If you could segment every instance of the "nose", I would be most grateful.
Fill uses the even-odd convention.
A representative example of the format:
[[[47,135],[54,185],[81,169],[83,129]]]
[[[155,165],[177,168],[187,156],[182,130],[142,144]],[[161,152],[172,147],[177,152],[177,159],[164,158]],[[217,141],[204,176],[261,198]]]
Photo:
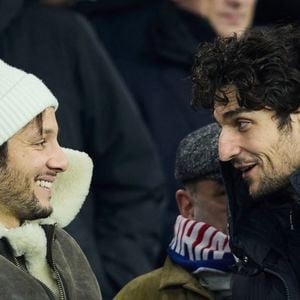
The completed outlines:
[[[48,160],[47,164],[50,169],[53,170],[58,173],[66,171],[68,167],[68,161],[66,156],[62,148],[57,144],[57,145],[53,152],[51,156]]]
[[[241,153],[241,148],[238,141],[238,138],[232,133],[223,129],[222,130],[219,137],[219,146],[218,144],[219,150],[219,159],[222,161],[229,161]]]

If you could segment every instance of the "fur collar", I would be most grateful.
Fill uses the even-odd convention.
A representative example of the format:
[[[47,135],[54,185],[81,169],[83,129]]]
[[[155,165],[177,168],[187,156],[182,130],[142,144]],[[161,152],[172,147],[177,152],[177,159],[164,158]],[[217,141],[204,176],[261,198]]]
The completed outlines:
[[[75,218],[82,206],[89,191],[92,176],[93,164],[91,158],[86,153],[68,149],[64,149],[66,155],[69,162],[69,166],[66,172],[58,174],[54,183],[51,202],[53,207],[53,213],[48,218],[35,221],[41,224],[53,224],[55,223],[62,228],[66,226]]]

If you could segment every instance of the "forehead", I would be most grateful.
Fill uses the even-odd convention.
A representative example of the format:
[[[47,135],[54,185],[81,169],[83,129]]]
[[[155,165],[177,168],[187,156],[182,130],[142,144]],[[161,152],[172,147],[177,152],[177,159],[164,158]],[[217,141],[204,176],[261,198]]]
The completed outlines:
[[[209,189],[220,188],[224,188],[224,185],[218,181],[213,179],[205,179],[203,180],[199,180],[197,183],[198,188],[201,189],[206,190],[207,188]]]
[[[206,179],[208,180],[206,180],[201,180],[197,183],[197,187],[196,192],[197,190],[197,196],[205,202],[207,202],[208,205],[209,203],[209,199],[211,199],[211,197],[217,197],[226,190],[223,184],[215,180]]]
[[[58,130],[55,114],[55,112],[54,108],[50,107],[46,109],[41,113],[41,114],[37,116],[30,122],[21,129],[16,135],[17,136],[21,136],[42,135],[43,133],[47,133],[47,131],[49,131],[54,132]]]
[[[215,101],[214,109],[213,111],[214,117],[219,124],[223,121],[230,116],[230,112],[238,112],[244,110],[238,103],[237,100],[237,95],[235,89],[231,88],[229,89],[225,90],[226,96],[228,100],[228,103],[224,104],[217,101]],[[218,96],[222,97],[221,92],[217,92]]]

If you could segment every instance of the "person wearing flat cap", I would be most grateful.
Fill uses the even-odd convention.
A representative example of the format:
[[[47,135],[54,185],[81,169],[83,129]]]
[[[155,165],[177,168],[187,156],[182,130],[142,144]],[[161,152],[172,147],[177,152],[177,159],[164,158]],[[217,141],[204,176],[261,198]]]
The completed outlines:
[[[227,232],[227,198],[220,173],[217,147],[218,143],[219,127],[215,122],[193,132],[186,136],[180,143],[177,150],[175,165],[175,176],[182,184],[182,188],[176,191],[176,200],[180,214],[177,218],[174,228],[174,236],[167,251],[168,255],[163,267],[141,276],[128,283],[116,296],[115,300],[179,300],[187,299],[220,300],[231,299],[231,267],[236,262],[230,250]]]
[[[95,276],[85,256],[77,244],[62,228],[68,225],[74,218],[79,211],[89,190],[93,165],[91,159],[84,153],[69,149],[61,148],[57,142],[58,128],[55,116],[55,112],[58,107],[58,102],[48,88],[35,76],[13,67],[0,60],[0,299],[44,300],[55,299],[65,300],[88,299],[101,299],[101,292]]]

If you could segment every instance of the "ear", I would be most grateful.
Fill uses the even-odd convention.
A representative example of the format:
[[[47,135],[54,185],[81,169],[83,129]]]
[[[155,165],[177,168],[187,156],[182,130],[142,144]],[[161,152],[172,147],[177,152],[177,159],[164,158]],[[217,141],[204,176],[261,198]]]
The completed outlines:
[[[194,215],[194,209],[193,200],[189,192],[183,189],[180,189],[176,191],[176,199],[179,211],[182,216],[189,219],[193,219]]]
[[[292,121],[298,121],[299,123],[300,117],[300,108],[297,109],[297,110],[290,114],[290,117]]]
[[[296,111],[290,114],[290,117],[292,121],[292,124],[293,128],[297,128],[299,134],[300,130],[300,109],[299,107]]]

